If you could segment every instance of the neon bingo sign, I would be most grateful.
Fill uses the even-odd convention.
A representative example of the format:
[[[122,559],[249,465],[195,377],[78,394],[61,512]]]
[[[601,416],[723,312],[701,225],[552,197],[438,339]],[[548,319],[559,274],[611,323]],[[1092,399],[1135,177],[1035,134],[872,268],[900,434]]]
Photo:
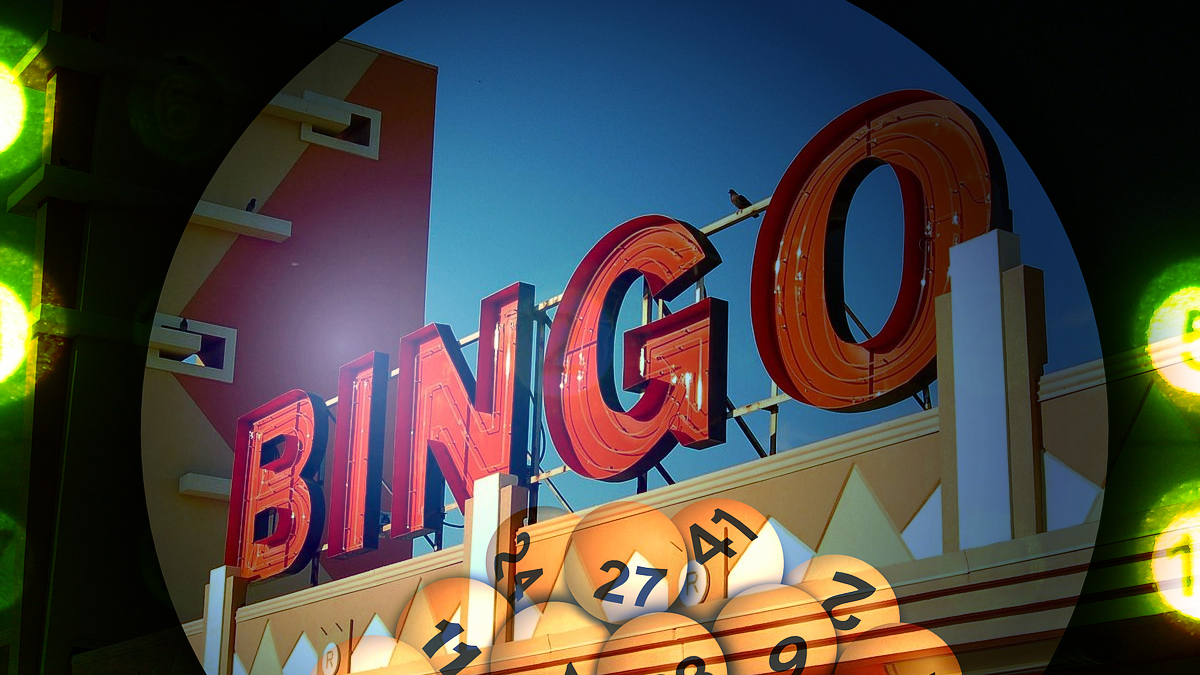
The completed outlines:
[[[794,399],[828,410],[855,411],[883,407],[910,395],[935,379],[934,297],[949,291],[949,247],[995,228],[1011,229],[1002,163],[989,134],[971,113],[945,98],[923,91],[900,91],[876,97],[840,115],[805,145],[781,178],[759,232],[751,275],[751,308],[756,345],[771,378]],[[583,477],[622,482],[647,471],[678,444],[699,449],[724,442],[728,303],[709,297],[624,334],[621,385],[642,395],[627,412],[617,401],[614,350],[616,314],[627,289],[641,277],[655,300],[671,300],[721,263],[715,248],[703,233],[679,220],[650,214],[619,225],[592,246],[570,279],[553,318],[540,371],[549,435],[564,464]],[[532,285],[517,283],[482,300],[476,376],[471,371],[450,327],[434,323],[403,337],[399,343],[390,537],[411,539],[431,531],[441,502],[442,477],[462,509],[477,479],[499,472],[528,476],[525,450],[530,430],[529,383],[535,307]],[[324,496],[316,480],[330,432],[323,399],[313,394],[293,389],[238,419],[225,562],[251,581],[300,570],[317,554],[325,524]],[[331,469],[328,555],[341,558],[374,549],[378,543],[388,356],[374,351],[341,367]],[[903,199],[902,278],[894,308],[878,335],[859,343],[851,336],[844,312],[842,241],[847,210],[857,185],[874,169],[885,164],[895,172]]]

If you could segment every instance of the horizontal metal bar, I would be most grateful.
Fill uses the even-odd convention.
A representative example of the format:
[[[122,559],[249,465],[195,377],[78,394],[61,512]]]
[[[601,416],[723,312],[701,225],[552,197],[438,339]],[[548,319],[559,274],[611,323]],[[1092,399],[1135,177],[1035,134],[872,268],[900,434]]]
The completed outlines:
[[[564,465],[541,473],[531,478],[531,482],[540,482],[557,475],[570,472],[570,468]]]
[[[748,424],[740,416],[733,419],[741,430],[746,438],[761,459],[769,456],[763,448]],[[732,401],[726,396],[726,406],[730,411],[735,410]]]
[[[765,210],[769,204],[771,197],[759,201],[744,209],[731,214],[700,228],[701,232],[707,235],[713,234],[721,231],[755,216]]]
[[[793,400],[788,394],[780,394],[754,402],[747,405],[735,408],[726,415],[731,419],[740,417],[752,412],[771,408],[780,404]]]
[[[559,294],[541,302],[536,305],[536,311],[544,311],[559,304],[563,298],[563,294]]]

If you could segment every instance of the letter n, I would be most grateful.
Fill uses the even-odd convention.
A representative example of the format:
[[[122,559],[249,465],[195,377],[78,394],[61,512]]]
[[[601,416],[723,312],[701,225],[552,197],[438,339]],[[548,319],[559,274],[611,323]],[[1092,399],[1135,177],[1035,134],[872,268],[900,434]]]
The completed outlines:
[[[478,381],[472,376],[458,342],[449,326],[434,323],[404,337],[400,344],[393,474],[392,537],[418,537],[440,526],[445,479],[461,510],[470,496],[476,479],[502,471],[525,476],[530,402],[529,386],[530,352],[532,346],[533,286],[517,283],[482,300],[478,352]]]

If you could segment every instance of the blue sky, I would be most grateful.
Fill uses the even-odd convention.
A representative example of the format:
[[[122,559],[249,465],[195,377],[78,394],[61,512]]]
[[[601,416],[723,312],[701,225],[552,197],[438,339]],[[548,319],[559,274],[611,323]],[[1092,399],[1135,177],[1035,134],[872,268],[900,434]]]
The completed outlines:
[[[700,227],[731,212],[727,191],[733,187],[754,201],[770,195],[792,159],[820,128],[857,103],[897,88],[927,89],[957,101],[980,116],[1000,146],[1008,177],[1015,232],[1021,237],[1024,262],[1045,270],[1051,372],[1100,357],[1088,294],[1060,222],[1037,181],[1003,131],[974,98],[932,59],[875,18],[842,1],[721,3],[709,1],[570,3],[537,0],[490,4],[457,0],[404,0],[347,37],[439,67],[426,319],[450,324],[460,336],[477,330],[479,299],[518,280],[534,284],[539,301],[560,293],[581,257],[608,229],[645,213],[663,213]],[[899,190],[885,168],[870,175],[853,202],[847,232],[847,301],[871,328],[880,326],[891,308],[899,273]],[[758,219],[712,236],[725,262],[705,279],[709,294],[730,302],[730,397],[739,405],[768,396],[770,385],[753,344],[748,307],[748,277]],[[878,412],[848,414],[828,413],[795,403],[782,408],[779,448],[783,450],[918,411],[908,400]],[[702,452],[678,448],[663,463],[678,480],[756,457],[730,422],[728,444]],[[565,475],[559,482],[575,507],[631,494],[633,485],[605,486]],[[765,441],[767,416],[759,414],[749,420]]]

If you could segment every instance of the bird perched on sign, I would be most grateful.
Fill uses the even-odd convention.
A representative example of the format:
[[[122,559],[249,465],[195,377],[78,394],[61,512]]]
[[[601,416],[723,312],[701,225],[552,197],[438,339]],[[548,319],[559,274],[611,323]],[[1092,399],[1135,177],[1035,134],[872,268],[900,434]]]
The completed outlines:
[[[245,211],[249,212],[253,212],[256,206],[257,201],[256,198],[251,198],[245,207]]]
[[[740,211],[752,206],[752,203],[744,196],[738,193],[734,189],[730,189],[729,192],[731,203]],[[760,214],[754,212],[753,217],[757,218]]]

